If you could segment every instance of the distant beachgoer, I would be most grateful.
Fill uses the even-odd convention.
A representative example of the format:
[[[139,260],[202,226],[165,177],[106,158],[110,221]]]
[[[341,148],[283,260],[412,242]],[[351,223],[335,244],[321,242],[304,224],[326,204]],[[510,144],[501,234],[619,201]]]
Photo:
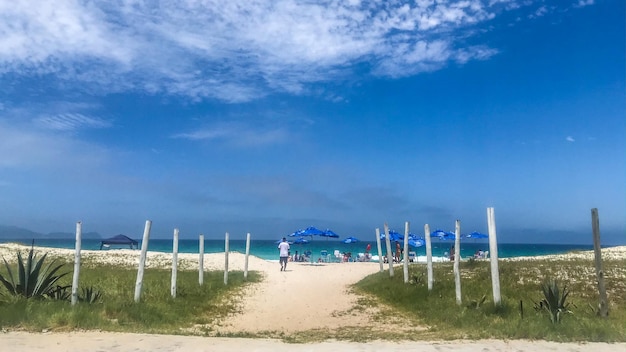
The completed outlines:
[[[371,244],[368,243],[366,247],[365,253],[369,253],[371,250]]]
[[[402,250],[399,242],[397,240],[396,242],[395,260],[395,261],[399,263],[401,258]]]
[[[296,251],[294,256],[293,261],[298,262],[299,260],[299,258],[298,251]]]
[[[279,260],[281,267],[281,271],[282,271],[286,270],[289,254],[290,247],[285,237],[283,237],[282,242],[278,245],[279,253]]]
[[[453,246],[451,246],[450,251],[450,261],[454,261],[455,259],[455,247]]]

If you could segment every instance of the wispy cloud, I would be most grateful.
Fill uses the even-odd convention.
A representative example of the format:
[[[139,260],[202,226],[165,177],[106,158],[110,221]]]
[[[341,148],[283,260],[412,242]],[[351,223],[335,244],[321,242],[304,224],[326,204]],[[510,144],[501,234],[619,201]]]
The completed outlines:
[[[571,136],[567,136],[566,139],[566,141],[571,142],[575,142],[575,139]]]
[[[574,7],[583,7],[591,5],[592,5],[596,2],[593,0],[578,0],[574,5]]]
[[[316,83],[341,80],[355,67],[369,67],[371,74],[390,77],[407,76],[439,69],[451,62],[464,63],[471,60],[487,59],[497,53],[497,49],[480,44],[467,46],[462,39],[475,27],[494,18],[501,12],[514,10],[521,2],[514,0],[473,0],[438,2],[429,0],[376,2],[350,0],[322,1],[318,2],[209,0],[204,2],[157,1],[144,3],[131,0],[47,3],[39,3],[35,7],[29,0],[17,0],[0,4],[0,76],[7,80],[9,73],[18,77],[56,77],[59,89],[83,89],[103,93],[132,90],[180,95],[195,99],[212,98],[232,102],[249,101],[275,91],[297,94],[311,94]]]
[[[259,127],[243,123],[220,123],[209,127],[205,127],[192,131],[172,135],[172,138],[179,139],[186,139],[192,141],[215,141],[238,147],[256,147],[283,143],[287,140],[289,133],[285,128]]]
[[[35,124],[42,127],[54,130],[65,131],[72,131],[83,128],[106,128],[111,126],[110,122],[94,117],[89,117],[79,113],[64,113],[62,114],[47,116],[41,116],[35,119],[34,120]]]

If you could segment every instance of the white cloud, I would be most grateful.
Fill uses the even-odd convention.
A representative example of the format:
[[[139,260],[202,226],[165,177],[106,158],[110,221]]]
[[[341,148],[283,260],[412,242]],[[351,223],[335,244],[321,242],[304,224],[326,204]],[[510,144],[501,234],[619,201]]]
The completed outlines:
[[[567,136],[566,139],[566,141],[571,142],[575,142],[575,139],[571,136]]]
[[[307,94],[315,83],[340,80],[356,65],[366,64],[374,75],[398,77],[439,69],[451,61],[462,63],[476,59],[485,59],[497,53],[496,49],[478,45],[466,47],[457,40],[457,32],[468,31],[471,27],[494,18],[501,11],[513,8],[519,2],[512,0],[492,0],[436,1],[432,0],[375,2],[350,0],[329,0],[314,2],[287,0],[268,1],[260,0],[237,1],[229,0],[137,2],[133,0],[41,2],[34,6],[30,0],[17,0],[0,4],[0,76],[8,73],[29,77],[44,74],[57,79],[61,90],[73,83],[73,89],[86,89],[102,93],[137,90],[187,96],[193,99],[213,98],[233,102],[249,101],[277,90],[297,94]]]
[[[218,141],[232,146],[241,147],[256,147],[276,144],[280,144],[286,141],[289,135],[288,131],[283,128],[258,128],[248,124],[240,123],[223,123],[208,127],[202,128],[191,132],[179,133],[172,136],[172,138],[179,139],[185,139],[193,141]]]
[[[593,0],[578,0],[578,2],[574,4],[574,7],[583,7],[591,5],[592,5],[596,2]]]
[[[110,122],[94,117],[89,117],[79,113],[64,113],[56,115],[40,116],[33,121],[38,125],[48,129],[64,131],[71,131],[83,128],[106,128],[111,126]]]

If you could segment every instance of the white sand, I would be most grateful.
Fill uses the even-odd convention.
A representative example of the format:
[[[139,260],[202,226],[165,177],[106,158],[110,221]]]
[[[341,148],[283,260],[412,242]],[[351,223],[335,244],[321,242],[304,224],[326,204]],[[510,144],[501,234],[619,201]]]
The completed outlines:
[[[348,286],[379,270],[379,263],[339,263],[315,265],[295,263],[289,263],[287,271],[281,273],[279,264],[250,256],[248,269],[263,272],[264,281],[245,290],[240,313],[230,317],[216,328],[218,332],[258,332],[290,333],[315,329],[339,329],[352,326],[376,326],[381,324],[370,320],[377,307],[372,307],[369,312],[351,311],[357,297],[349,292]],[[443,342],[375,342],[364,344],[341,342],[330,342],[301,345],[289,345],[276,340],[256,339],[232,339],[185,336],[173,336],[87,332],[33,334],[22,332],[0,333],[0,339],[5,345],[24,350],[39,350],[44,348],[50,352],[71,351],[225,351],[285,351],[295,349],[309,351],[392,351],[408,350],[439,351],[444,350],[467,351],[521,351],[528,350],[581,351],[591,348],[598,351],[626,350],[626,344],[588,344],[490,340],[467,342],[463,341]],[[139,261],[140,252],[136,250],[107,250],[103,251],[82,251],[81,256],[83,261],[135,266]],[[171,267],[171,254],[148,252],[146,267]],[[207,270],[224,270],[224,254],[205,254],[204,263]],[[0,255],[12,260],[16,250],[27,251],[28,247],[11,244],[0,244]],[[179,254],[179,268],[196,268],[199,255],[188,254]],[[243,270],[244,255],[232,252],[229,257],[229,270]],[[48,248],[36,248],[42,253],[69,258],[73,258],[73,250]],[[615,247],[602,250],[613,258],[626,258],[626,247]],[[589,259],[593,258],[593,252],[582,252],[558,257],[584,256]],[[412,327],[409,329],[421,329],[424,327]]]

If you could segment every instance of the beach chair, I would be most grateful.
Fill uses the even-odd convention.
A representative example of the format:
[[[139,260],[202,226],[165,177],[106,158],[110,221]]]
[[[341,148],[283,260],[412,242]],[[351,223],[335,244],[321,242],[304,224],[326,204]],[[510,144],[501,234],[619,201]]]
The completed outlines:
[[[408,258],[409,262],[416,262],[417,260],[416,252],[412,251],[408,253]]]

